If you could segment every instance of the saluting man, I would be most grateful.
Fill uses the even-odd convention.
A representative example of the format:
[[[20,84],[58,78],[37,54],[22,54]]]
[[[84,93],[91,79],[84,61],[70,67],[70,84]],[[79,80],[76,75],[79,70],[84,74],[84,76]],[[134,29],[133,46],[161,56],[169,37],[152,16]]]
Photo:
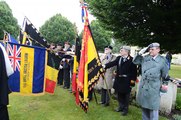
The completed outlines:
[[[135,57],[133,61],[133,63],[140,65],[141,65],[141,75],[142,75],[140,83],[137,97],[137,101],[140,106],[141,104],[142,110],[142,120],[158,120],[159,118],[159,114],[158,112],[160,104],[160,92],[165,92],[167,91],[167,87],[166,85],[169,79],[168,74],[168,68],[167,64],[166,59],[159,54],[160,50],[160,44],[158,43],[152,43],[147,47],[143,48]],[[144,56],[142,56],[142,55],[149,50],[149,54]],[[164,82],[164,84],[161,83]],[[162,82],[161,80],[162,78]]]
[[[115,81],[113,87],[117,93],[118,94],[118,98],[119,106],[116,110],[118,112],[122,111],[121,112],[121,113],[123,116],[127,115],[128,111],[129,101],[130,93],[132,88],[135,84],[136,78],[137,78],[137,74],[136,65],[132,63],[133,58],[130,55],[130,50],[131,50],[129,46],[124,46],[120,48],[120,56],[119,56],[113,61],[107,64],[106,64],[102,66],[106,68],[104,69],[107,69],[111,67],[115,66],[117,67]]]

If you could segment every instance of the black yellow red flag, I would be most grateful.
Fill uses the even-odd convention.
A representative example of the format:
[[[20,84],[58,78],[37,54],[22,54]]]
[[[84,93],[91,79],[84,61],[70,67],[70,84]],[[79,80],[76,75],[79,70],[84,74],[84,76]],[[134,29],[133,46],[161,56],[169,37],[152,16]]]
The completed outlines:
[[[101,74],[103,70],[102,67],[97,51],[95,45],[92,35],[90,27],[87,21],[84,26],[84,30],[82,42],[82,46],[81,53],[79,69],[77,85],[78,85],[79,95],[80,105],[85,112],[87,112],[88,108],[88,102],[89,100],[88,95],[89,93],[92,89],[99,79],[99,77]]]

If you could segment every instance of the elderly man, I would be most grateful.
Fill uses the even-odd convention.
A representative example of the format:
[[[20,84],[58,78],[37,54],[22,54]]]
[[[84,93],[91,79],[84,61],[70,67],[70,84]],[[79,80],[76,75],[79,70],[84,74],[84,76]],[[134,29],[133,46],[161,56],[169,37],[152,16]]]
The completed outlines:
[[[142,108],[142,119],[145,120],[158,120],[159,116],[158,113],[160,102],[160,92],[165,92],[167,91],[167,87],[161,84],[165,81],[165,83],[169,80],[168,77],[168,68],[167,64],[166,59],[159,54],[160,50],[160,44],[158,43],[152,43],[147,47],[142,49],[135,57],[133,61],[133,63],[141,65],[141,69],[142,73],[141,72],[142,77],[139,85],[139,89],[137,97],[137,101],[139,105],[140,104]],[[145,57],[141,56],[147,51],[149,51],[149,54],[144,56]]]
[[[105,105],[103,106],[108,106],[109,104],[109,100],[110,100],[108,92],[108,90],[111,91],[112,86],[113,88],[113,83],[114,75],[115,67],[114,67],[107,69],[105,73],[105,82],[102,78],[101,76],[100,81],[99,83],[102,89],[101,90],[101,104]],[[100,60],[101,59],[102,64],[106,64],[115,60],[116,58],[117,57],[112,54],[112,48],[113,50],[112,46],[106,46],[104,50],[105,55],[101,56]]]
[[[130,55],[130,47],[128,46],[124,46],[120,48],[120,56],[119,56],[113,61],[107,64],[104,65],[105,69],[107,69],[116,65],[117,69],[115,80],[113,87],[118,94],[118,98],[119,106],[116,110],[118,112],[120,112],[121,111],[123,116],[126,115],[127,115],[128,111],[129,100],[131,89],[135,84],[136,79],[137,75],[136,65],[134,63],[133,65],[132,59],[133,59]]]

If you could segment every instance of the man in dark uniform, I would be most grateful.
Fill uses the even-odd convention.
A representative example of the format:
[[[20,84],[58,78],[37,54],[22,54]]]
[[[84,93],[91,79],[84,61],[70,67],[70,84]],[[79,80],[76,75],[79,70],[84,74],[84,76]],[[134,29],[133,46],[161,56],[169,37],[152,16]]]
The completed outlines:
[[[58,73],[57,82],[58,80],[57,84],[59,85],[63,85],[63,68],[62,70],[63,66],[63,62],[61,61],[64,55],[63,48],[64,47],[60,44],[57,44],[56,50],[56,54],[58,57],[60,61],[59,60],[57,64],[58,66],[59,72]]]
[[[137,75],[136,65],[133,64],[132,59],[133,59],[130,55],[130,47],[128,46],[124,46],[120,48],[120,56],[119,56],[113,61],[107,64],[104,65],[105,69],[107,69],[114,66],[117,66],[117,73],[115,79],[115,81],[113,87],[117,93],[118,94],[118,98],[119,106],[116,110],[118,112],[122,111],[122,115],[127,115],[128,111],[129,100],[131,89],[135,84],[136,79]]]
[[[65,55],[64,55],[62,60],[63,64],[63,73],[64,87],[62,88],[67,89],[71,88],[70,87],[70,67],[69,60],[71,59],[71,55],[69,53],[68,55],[68,50],[70,52],[71,51],[70,47],[70,43],[69,42],[65,42],[64,47],[64,49]]]
[[[9,102],[9,100],[8,95],[10,91],[8,85],[8,78],[12,73],[13,75],[13,71],[11,67],[9,59],[3,46],[0,43],[0,120],[9,120],[8,109],[7,111],[7,106]]]

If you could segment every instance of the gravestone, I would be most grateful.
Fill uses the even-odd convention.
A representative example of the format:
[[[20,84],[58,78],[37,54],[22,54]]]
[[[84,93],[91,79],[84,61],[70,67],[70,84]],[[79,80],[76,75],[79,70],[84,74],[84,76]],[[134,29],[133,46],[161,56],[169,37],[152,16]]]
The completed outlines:
[[[173,82],[169,82],[168,86],[168,90],[167,93],[165,93],[161,94],[160,109],[161,112],[166,114],[170,114],[172,109],[175,109],[176,98],[177,92],[177,85],[174,83]]]
[[[177,92],[177,80],[175,83],[170,81],[168,85],[168,89],[167,93],[163,93],[159,95],[161,95],[160,107],[160,111],[165,114],[170,114],[172,109],[175,109],[176,100]],[[138,94],[138,90],[139,90],[137,86],[137,92]],[[139,77],[139,80],[142,78],[140,77]],[[138,83],[138,87],[139,85],[140,82]]]

